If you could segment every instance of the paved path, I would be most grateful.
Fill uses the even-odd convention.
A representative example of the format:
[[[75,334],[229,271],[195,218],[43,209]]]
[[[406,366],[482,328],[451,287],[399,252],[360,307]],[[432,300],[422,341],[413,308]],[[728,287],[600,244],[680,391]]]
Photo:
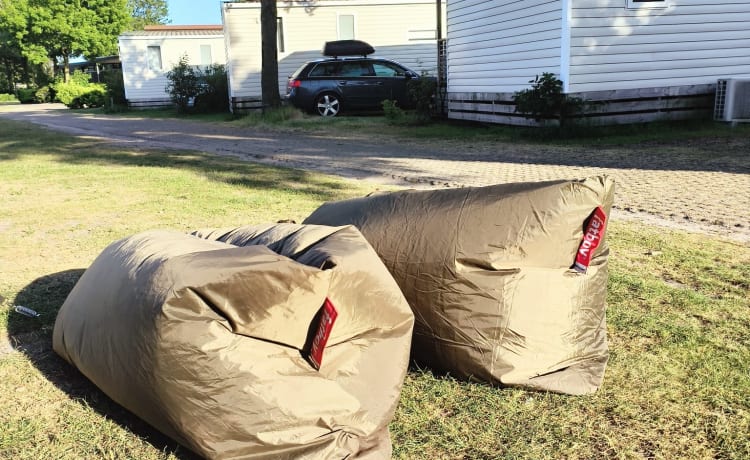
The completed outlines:
[[[697,146],[701,154],[695,155],[696,146],[687,141],[683,149],[676,145],[599,148],[542,146],[523,143],[486,143],[479,145],[455,142],[425,143],[392,141],[385,136],[379,139],[350,136],[335,138],[302,134],[274,133],[218,123],[195,122],[179,119],[141,119],[78,113],[57,105],[19,106],[0,106],[0,116],[39,124],[76,135],[96,137],[138,148],[164,148],[194,150],[238,157],[246,160],[320,171],[358,179],[426,187],[485,185],[498,183],[584,177],[589,175],[608,174],[616,181],[615,218],[644,220],[649,223],[721,235],[750,244],[750,139],[734,140],[718,139]]]

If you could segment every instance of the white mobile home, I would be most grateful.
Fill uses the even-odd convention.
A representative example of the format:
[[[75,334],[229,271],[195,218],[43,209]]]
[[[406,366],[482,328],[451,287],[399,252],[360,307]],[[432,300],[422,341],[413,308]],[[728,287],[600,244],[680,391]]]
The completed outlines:
[[[125,32],[119,36],[119,50],[122,67],[126,99],[130,106],[137,107],[162,106],[170,103],[169,95],[165,90],[168,82],[166,74],[180,59],[183,55],[187,56],[191,65],[204,66],[227,63],[223,29],[223,25],[209,25],[179,26],[161,25],[159,26],[147,26],[144,31]]]
[[[364,40],[375,47],[375,56],[387,58],[397,61],[418,72],[427,72],[435,76],[437,65],[437,9],[435,0],[312,0],[310,1],[278,2],[279,85],[281,94],[285,94],[287,77],[305,62],[323,57],[321,51],[326,41],[349,39]],[[227,52],[230,99],[233,110],[241,110],[257,106],[261,95],[260,77],[262,64],[261,45],[260,2],[232,2],[223,4],[222,11]]]
[[[600,101],[594,118],[602,122],[628,122],[710,116],[714,108],[714,95],[718,80],[730,78],[750,78],[750,1],[736,0],[713,2],[693,0],[530,0],[522,2],[510,0],[447,0],[447,92],[449,117],[513,124],[526,124],[530,122],[514,113],[512,93],[530,87],[529,80],[545,72],[555,73],[564,83],[564,92],[580,96],[589,101]]]

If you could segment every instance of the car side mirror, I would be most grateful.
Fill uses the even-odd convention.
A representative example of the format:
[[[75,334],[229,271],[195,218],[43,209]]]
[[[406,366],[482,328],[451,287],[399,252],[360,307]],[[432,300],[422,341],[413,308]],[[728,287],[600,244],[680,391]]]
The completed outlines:
[[[419,76],[416,72],[412,71],[406,71],[405,75],[407,79],[412,79],[419,78]]]

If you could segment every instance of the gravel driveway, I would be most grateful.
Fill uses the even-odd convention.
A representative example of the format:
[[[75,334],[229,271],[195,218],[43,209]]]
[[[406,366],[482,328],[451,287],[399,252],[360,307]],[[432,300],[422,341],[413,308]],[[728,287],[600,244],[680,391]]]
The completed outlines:
[[[332,138],[307,134],[276,133],[218,123],[193,122],[181,119],[139,119],[75,112],[55,104],[41,105],[0,106],[0,116],[34,123],[76,135],[94,137],[140,149],[165,148],[191,150],[232,156],[252,161],[319,171],[351,178],[421,187],[463,186],[582,177],[601,174],[611,175],[616,182],[614,219],[637,219],[648,223],[719,235],[745,243],[750,243],[750,139],[714,139],[671,144],[647,144],[636,146],[601,148],[543,146],[527,144],[496,143],[470,144],[463,142],[396,142],[386,138],[375,139],[352,136]]]

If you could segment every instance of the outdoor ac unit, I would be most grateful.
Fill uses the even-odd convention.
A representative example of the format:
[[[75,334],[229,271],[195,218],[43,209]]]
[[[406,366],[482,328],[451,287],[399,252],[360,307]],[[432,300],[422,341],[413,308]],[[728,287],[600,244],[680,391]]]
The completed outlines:
[[[714,119],[720,121],[736,122],[741,121],[745,121],[750,122],[750,79],[720,79],[717,83],[714,112]]]

